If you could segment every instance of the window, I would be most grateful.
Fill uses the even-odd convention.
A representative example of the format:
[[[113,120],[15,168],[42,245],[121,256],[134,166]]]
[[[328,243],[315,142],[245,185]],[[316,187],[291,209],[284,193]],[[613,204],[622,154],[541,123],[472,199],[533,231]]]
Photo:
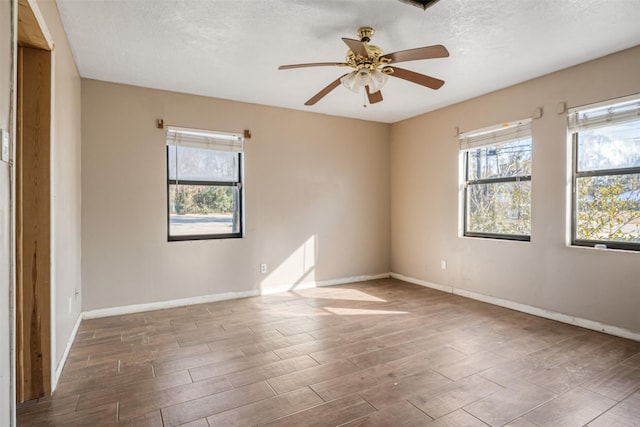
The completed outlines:
[[[640,250],[640,97],[633,100],[623,100],[605,105],[596,105],[569,110],[569,129],[572,135],[573,150],[572,203],[572,244],[584,246],[605,245],[610,248],[636,250]]]
[[[530,119],[513,123],[506,123],[499,126],[462,134],[460,140],[463,164],[464,195],[463,200],[463,236],[529,241],[531,226],[531,178],[532,144]]]
[[[167,175],[168,207],[168,241],[228,238],[240,238],[243,234],[243,136],[234,134],[170,127],[167,132]]]

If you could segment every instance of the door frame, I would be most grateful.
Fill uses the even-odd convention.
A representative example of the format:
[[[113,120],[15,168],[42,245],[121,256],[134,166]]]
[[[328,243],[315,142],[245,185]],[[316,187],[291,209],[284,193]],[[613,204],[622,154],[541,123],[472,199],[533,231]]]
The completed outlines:
[[[52,89],[53,42],[35,0],[17,0],[18,16],[15,86],[16,92],[16,127],[14,155],[13,184],[14,269],[15,297],[14,314],[16,321],[14,327],[15,350],[14,374],[16,402],[20,402],[50,395],[52,390],[52,366],[51,253],[51,183]]]

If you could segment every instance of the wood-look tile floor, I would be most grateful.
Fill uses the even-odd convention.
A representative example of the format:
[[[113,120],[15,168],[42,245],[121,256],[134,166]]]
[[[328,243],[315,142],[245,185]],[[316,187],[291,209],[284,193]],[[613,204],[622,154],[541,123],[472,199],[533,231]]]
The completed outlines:
[[[83,321],[54,396],[18,405],[19,426],[43,425],[86,426],[113,425],[150,426],[438,426],[640,426],[640,343],[594,332],[391,279],[366,282]]]

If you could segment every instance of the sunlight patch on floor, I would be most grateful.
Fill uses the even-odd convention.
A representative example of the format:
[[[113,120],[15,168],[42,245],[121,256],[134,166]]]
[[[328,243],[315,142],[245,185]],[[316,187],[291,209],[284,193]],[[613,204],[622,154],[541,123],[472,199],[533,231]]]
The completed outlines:
[[[305,297],[310,297],[324,299],[344,300],[368,302],[388,302],[385,300],[358,290],[341,288],[327,287],[315,288],[297,291],[295,292],[298,294]]]
[[[378,310],[370,309],[339,308],[326,307],[325,306],[325,310],[337,315],[379,315],[402,314],[409,314],[409,312],[405,311]]]

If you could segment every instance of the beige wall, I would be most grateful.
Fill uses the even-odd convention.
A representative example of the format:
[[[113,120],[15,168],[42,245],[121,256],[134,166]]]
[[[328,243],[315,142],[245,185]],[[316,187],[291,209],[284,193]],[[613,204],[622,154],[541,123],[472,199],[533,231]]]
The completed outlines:
[[[12,391],[11,340],[11,332],[14,321],[11,309],[12,258],[11,253],[11,205],[10,201],[11,187],[11,169],[7,162],[0,161],[0,427],[10,426],[12,421],[14,397]],[[0,128],[8,132],[12,124],[11,107],[13,100],[10,89],[12,85],[12,60],[14,53],[11,45],[14,38],[12,6],[12,0],[0,0]]]
[[[277,289],[307,283],[389,272],[389,125],[95,81],[83,79],[82,90],[82,248],[83,310],[89,310],[232,292]],[[245,143],[246,234],[244,239],[167,242],[165,131],[156,128],[155,122],[159,117],[170,125],[226,131],[251,130],[254,136]],[[259,273],[259,263],[268,263],[268,274]]]
[[[457,288],[624,328],[640,332],[640,254],[612,250],[604,251],[566,246],[567,220],[568,146],[565,114],[556,114],[558,103],[565,102],[572,107],[640,92],[640,47],[628,50],[405,121],[393,124],[391,134],[391,270],[395,273],[430,283]],[[544,107],[544,117],[533,121],[532,242],[516,242],[458,237],[459,151],[455,128],[466,131],[531,116],[536,107]],[[448,268],[441,271],[440,260],[447,260]]]
[[[53,370],[57,369],[81,309],[80,295],[76,296],[75,291],[81,291],[81,172],[81,94],[81,82],[61,20],[54,0],[38,0],[38,6],[55,45],[53,56],[53,94],[52,165],[52,270],[52,342]]]

